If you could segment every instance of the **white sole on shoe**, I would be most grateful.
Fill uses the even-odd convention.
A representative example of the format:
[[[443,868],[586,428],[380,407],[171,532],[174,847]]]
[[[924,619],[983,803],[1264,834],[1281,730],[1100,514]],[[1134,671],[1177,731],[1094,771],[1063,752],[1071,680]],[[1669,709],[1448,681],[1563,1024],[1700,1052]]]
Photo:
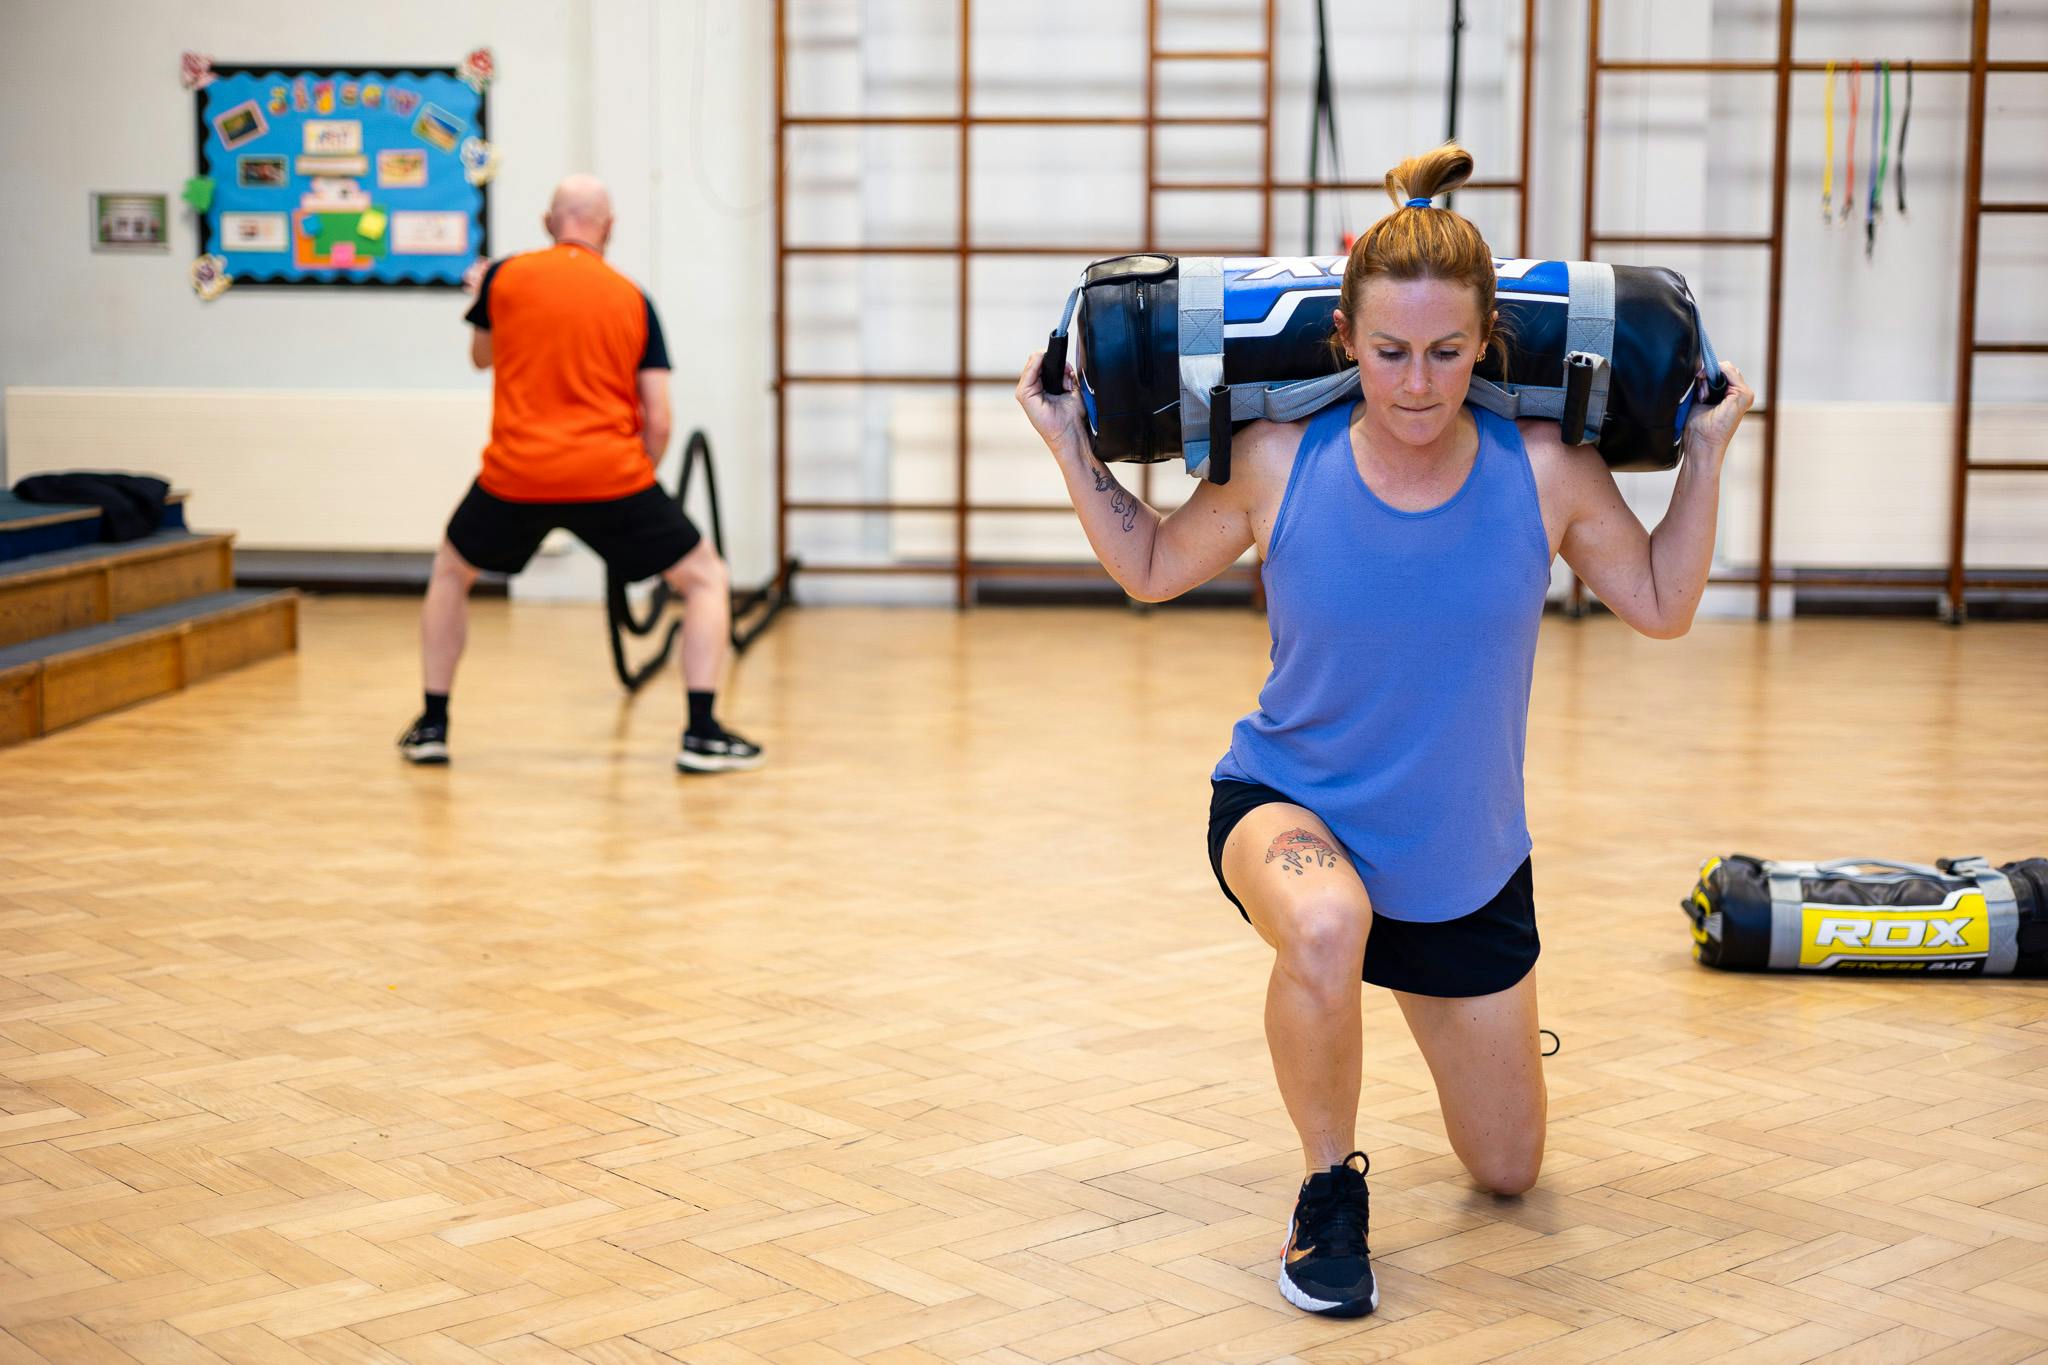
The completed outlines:
[[[1354,1302],[1321,1300],[1300,1289],[1288,1278],[1286,1256],[1283,1248],[1282,1260],[1276,1283],[1283,1297],[1293,1306],[1313,1314],[1344,1317],[1366,1316],[1377,1310],[1379,1298],[1376,1280],[1369,1299],[1361,1306]],[[1290,1219],[1287,1245],[1292,1245],[1295,1229]]]
[[[1344,1301],[1328,1301],[1320,1300],[1300,1289],[1286,1276],[1284,1267],[1275,1281],[1283,1297],[1292,1305],[1309,1313],[1332,1316],[1364,1316],[1376,1311],[1379,1298],[1376,1284],[1368,1300],[1361,1306],[1354,1304],[1347,1305]]]
[[[744,757],[703,755],[685,751],[677,753],[675,765],[679,771],[693,773],[714,773],[752,770],[762,766],[762,756]]]
[[[431,765],[448,764],[450,757],[449,746],[444,742],[430,742],[422,744],[403,746],[400,751],[403,757],[409,762],[416,765]]]

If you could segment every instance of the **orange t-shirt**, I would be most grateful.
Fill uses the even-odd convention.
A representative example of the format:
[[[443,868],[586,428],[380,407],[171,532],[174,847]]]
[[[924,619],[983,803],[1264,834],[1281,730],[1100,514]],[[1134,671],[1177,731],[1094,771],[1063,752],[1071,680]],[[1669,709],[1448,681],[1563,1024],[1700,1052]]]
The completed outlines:
[[[466,320],[492,333],[495,376],[491,435],[479,480],[485,491],[512,502],[601,501],[631,496],[653,485],[656,476],[643,445],[637,377],[641,371],[669,369],[665,345],[652,305],[636,286],[584,245],[564,241],[549,249],[512,256],[494,263],[486,273]]]

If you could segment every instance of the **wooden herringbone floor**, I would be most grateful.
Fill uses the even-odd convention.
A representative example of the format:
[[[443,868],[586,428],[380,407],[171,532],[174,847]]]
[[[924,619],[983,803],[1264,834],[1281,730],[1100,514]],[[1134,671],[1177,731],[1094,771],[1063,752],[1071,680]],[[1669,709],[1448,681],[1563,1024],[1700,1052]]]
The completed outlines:
[[[592,608],[480,604],[447,772],[403,769],[389,746],[416,702],[412,603],[311,599],[300,654],[0,755],[0,1361],[804,1362],[1804,1360],[2010,1362],[2048,1354],[2048,994],[2037,984],[1722,977],[1691,965],[1678,904],[1703,854],[2048,854],[2048,630],[2036,625],[1709,624],[1673,644],[1634,639],[1612,620],[1545,624],[1529,756],[1547,1025],[1561,1034],[1546,1172],[1520,1201],[1477,1194],[1448,1152],[1425,1071],[1386,997],[1369,992],[1362,1140],[1372,1151],[1381,1312],[1354,1324],[1297,1315],[1271,1286],[1298,1161],[1258,1029],[1266,954],[1215,891],[1202,852],[1207,770],[1264,670],[1262,622],[1246,613],[797,611],[746,659],[728,718],[774,746],[761,774],[684,781],[666,767],[681,704],[666,686],[621,704]]]

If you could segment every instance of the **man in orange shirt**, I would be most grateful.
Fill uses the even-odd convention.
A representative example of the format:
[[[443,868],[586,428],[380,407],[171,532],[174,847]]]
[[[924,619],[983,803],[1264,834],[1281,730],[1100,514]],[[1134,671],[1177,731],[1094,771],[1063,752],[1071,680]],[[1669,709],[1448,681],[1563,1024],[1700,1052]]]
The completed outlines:
[[[448,697],[466,639],[468,594],[480,570],[517,574],[556,526],[571,530],[629,582],[660,575],[683,601],[681,664],[690,716],[675,761],[682,772],[720,772],[759,767],[761,747],[723,728],[713,716],[715,693],[730,647],[730,591],[727,567],[656,479],[655,469],[670,436],[669,360],[654,306],[636,286],[602,260],[613,222],[608,192],[596,178],[577,174],[556,188],[544,224],[554,247],[501,259],[488,268],[466,320],[474,327],[470,355],[479,369],[496,367],[491,436],[480,475],[453,515],[435,560],[421,622],[426,709],[399,741],[403,757],[416,765],[448,762]]]

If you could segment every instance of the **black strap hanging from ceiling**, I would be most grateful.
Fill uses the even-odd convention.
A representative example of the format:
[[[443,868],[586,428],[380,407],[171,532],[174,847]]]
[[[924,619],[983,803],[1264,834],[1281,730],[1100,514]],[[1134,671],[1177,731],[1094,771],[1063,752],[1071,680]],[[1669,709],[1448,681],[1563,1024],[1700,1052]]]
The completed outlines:
[[[1904,105],[1899,129],[1895,162],[1897,206],[1902,216],[1907,210],[1906,198],[1905,153],[1908,127],[1912,108],[1913,88],[1913,61],[1909,58],[1905,64]]]
[[[1446,142],[1456,141],[1458,134],[1458,110],[1461,80],[1462,47],[1461,36],[1465,24],[1463,0],[1452,0],[1451,7],[1449,50],[1450,55],[1447,93]],[[1453,196],[1445,194],[1442,207],[1452,208]]]
[[[1325,135],[1329,141],[1333,176],[1339,182],[1344,181],[1334,108],[1334,92],[1330,64],[1326,0],[1316,0],[1317,70],[1310,139],[1306,223],[1304,255],[1318,255],[1317,223],[1318,193],[1316,187],[1320,182],[1320,150]]]

